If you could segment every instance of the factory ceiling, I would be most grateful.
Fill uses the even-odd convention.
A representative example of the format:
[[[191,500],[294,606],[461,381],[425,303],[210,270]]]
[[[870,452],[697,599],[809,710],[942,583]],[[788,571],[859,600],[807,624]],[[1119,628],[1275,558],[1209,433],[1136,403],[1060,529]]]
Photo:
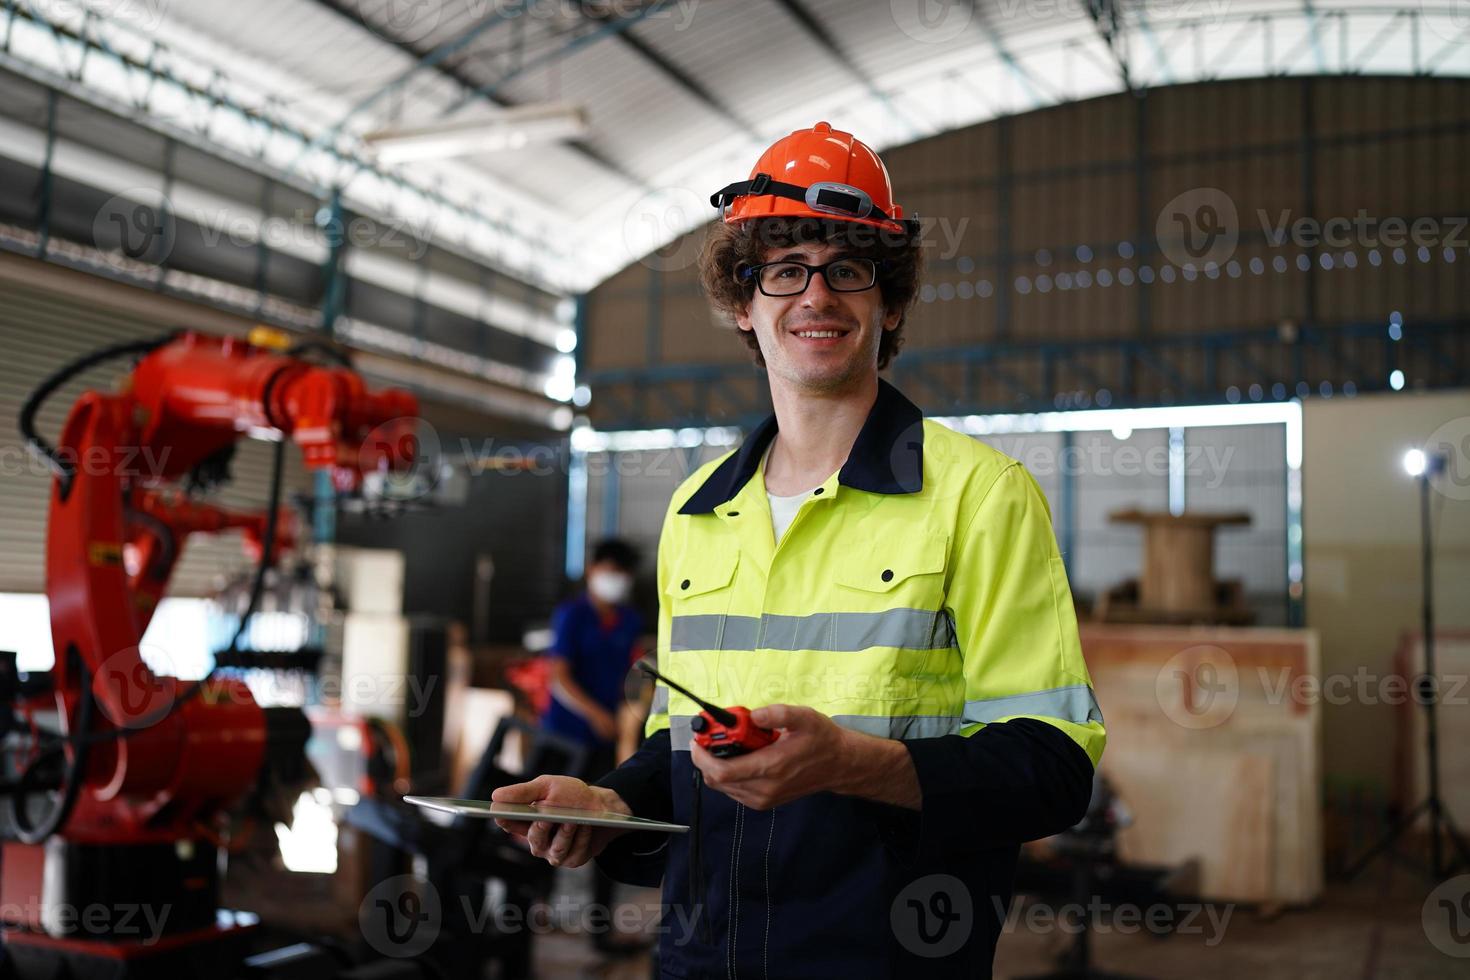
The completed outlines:
[[[1269,75],[1406,74],[1470,75],[1470,21],[1452,0],[1407,6],[1355,0],[987,0],[284,0],[31,4],[3,0],[7,45],[0,65],[51,71],[196,131],[233,152],[254,154],[286,176],[382,208],[446,215],[435,234],[564,292],[582,291],[711,217],[708,193],[745,172],[761,148],[783,133],[825,118],[882,149],[1006,115],[1117,92],[1212,79]],[[162,106],[136,98],[159,68],[209,96]],[[134,67],[109,74],[67,52],[67,41],[90,38]],[[233,122],[216,119],[223,107],[243,110]],[[291,139],[273,137],[278,122]]]

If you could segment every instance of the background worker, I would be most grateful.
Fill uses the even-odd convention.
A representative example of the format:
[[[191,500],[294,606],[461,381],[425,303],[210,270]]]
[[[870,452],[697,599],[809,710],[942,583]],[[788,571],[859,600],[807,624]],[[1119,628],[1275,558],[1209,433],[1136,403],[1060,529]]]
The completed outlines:
[[[640,751],[595,785],[550,776],[495,791],[497,801],[558,803],[696,824],[689,834],[659,838],[584,827],[501,823],[554,865],[578,865],[592,858],[627,881],[663,884],[666,909],[660,968],[672,977],[989,976],[1021,842],[1059,832],[1083,817],[1106,736],[1080,648],[1072,602],[1044,496],[1020,463],[933,422],[878,374],[896,354],[921,275],[919,227],[894,204],[887,171],[870,147],[821,122],[774,143],[745,180],[714,195],[723,212],[701,258],[702,281],[714,307],[731,318],[767,373],[775,413],[731,453],[699,469],[674,493],[659,542],[659,670],[717,704],[751,706],[755,723],[782,732],[776,743],[739,757],[715,759],[691,738],[694,703],[660,683]]]
[[[632,663],[642,653],[643,618],[630,603],[638,561],[638,551],[625,540],[610,538],[596,543],[586,573],[586,589],[559,605],[553,615],[553,642],[549,651],[551,698],[541,720],[543,729],[583,745],[587,752],[582,778],[591,782],[613,769],[624,703],[625,679]],[[611,912],[615,883],[600,871],[594,871],[594,902]],[[620,941],[608,931],[592,932],[593,944],[603,951],[618,952],[638,945]]]

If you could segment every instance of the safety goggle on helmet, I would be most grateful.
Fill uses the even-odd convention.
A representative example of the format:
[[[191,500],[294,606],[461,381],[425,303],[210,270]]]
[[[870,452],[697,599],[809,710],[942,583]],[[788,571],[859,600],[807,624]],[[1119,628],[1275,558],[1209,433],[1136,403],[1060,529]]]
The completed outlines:
[[[902,207],[894,203],[889,175],[877,153],[850,133],[835,130],[825,121],[810,128],[796,131],[772,144],[757,161],[748,180],[730,184],[711,195],[711,205],[720,209],[725,223],[736,223],[764,217],[822,218],[852,221],[914,238],[919,235],[918,217],[904,217]]]

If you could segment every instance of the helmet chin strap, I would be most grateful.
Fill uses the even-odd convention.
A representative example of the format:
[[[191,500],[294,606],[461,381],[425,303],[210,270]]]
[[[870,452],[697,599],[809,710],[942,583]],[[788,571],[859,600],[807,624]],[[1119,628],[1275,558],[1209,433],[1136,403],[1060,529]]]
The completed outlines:
[[[806,188],[802,186],[774,180],[768,173],[758,173],[754,179],[732,183],[711,195],[710,202],[712,206],[723,209],[734,202],[737,197],[747,195],[772,195],[805,202]]]
[[[831,184],[810,187],[774,180],[768,173],[758,173],[754,178],[729,184],[712,194],[709,200],[712,206],[720,209],[722,218],[737,198],[744,196],[774,196],[805,204],[839,219],[865,219],[890,222],[901,227],[904,234],[912,238],[919,236],[920,226],[917,217],[893,218],[874,206],[866,194],[856,188],[847,188],[841,191],[836,190],[839,185]],[[850,209],[835,205],[823,205],[821,193],[814,195],[814,191],[830,191],[861,200],[862,210]]]

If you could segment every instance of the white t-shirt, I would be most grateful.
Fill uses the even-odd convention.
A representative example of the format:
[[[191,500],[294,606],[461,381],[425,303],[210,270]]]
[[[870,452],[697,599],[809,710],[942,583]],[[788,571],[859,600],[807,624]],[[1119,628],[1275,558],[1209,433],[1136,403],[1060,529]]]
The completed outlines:
[[[799,494],[792,496],[778,496],[768,491],[767,495],[769,500],[775,541],[779,542],[799,511],[802,505],[810,496],[809,492]]]
[[[810,499],[814,487],[808,490],[791,496],[780,496],[767,491],[772,518],[774,540],[778,544],[806,500]],[[760,478],[764,481],[764,474],[771,450],[774,445],[774,439],[766,450],[759,469]]]

